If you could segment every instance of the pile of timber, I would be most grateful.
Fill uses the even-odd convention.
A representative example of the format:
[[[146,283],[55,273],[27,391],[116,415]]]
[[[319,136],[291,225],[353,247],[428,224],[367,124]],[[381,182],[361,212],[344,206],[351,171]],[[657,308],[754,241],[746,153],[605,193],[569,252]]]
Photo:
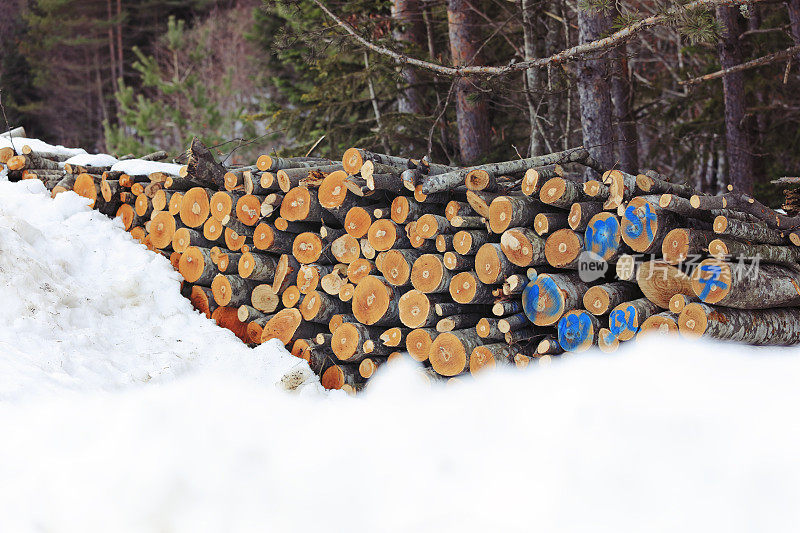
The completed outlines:
[[[65,165],[51,154],[0,154],[0,159],[17,179],[41,179],[54,195],[72,189],[105,214],[119,217],[132,236],[169,259],[185,280],[182,290],[198,310],[252,345],[278,337],[296,356],[306,359],[325,387],[356,391],[387,361],[408,356],[423,364],[428,377],[452,379],[504,365],[524,367],[560,354],[597,346],[606,353],[642,335],[679,333],[688,338],[706,337],[755,344],[791,345],[800,342],[800,219],[776,213],[750,197],[732,192],[711,197],[651,170],[638,175],[602,168],[583,147],[526,159],[462,168],[350,148],[340,161],[306,157],[284,158],[263,155],[250,167],[225,167],[198,141],[192,142],[178,177],[159,173],[143,176]],[[148,159],[166,158],[159,152]]]

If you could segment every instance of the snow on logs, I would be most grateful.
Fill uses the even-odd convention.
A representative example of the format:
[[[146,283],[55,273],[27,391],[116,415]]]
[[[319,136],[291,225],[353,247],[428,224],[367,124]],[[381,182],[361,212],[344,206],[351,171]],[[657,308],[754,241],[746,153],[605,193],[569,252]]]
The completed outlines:
[[[183,292],[198,310],[252,345],[277,337],[297,356],[307,360],[325,387],[356,391],[386,362],[406,355],[430,368],[427,373],[447,379],[512,365],[523,368],[541,359],[596,346],[607,353],[642,335],[668,334],[762,344],[800,343],[800,232],[800,220],[773,212],[751,198],[733,193],[710,197],[651,170],[638,175],[603,168],[581,147],[543,156],[464,168],[350,148],[339,162],[323,158],[262,155],[252,166],[224,166],[196,139],[185,155],[186,166],[147,167],[168,157],[160,151],[124,168],[142,169],[139,175],[105,168],[67,164],[62,154],[5,150],[0,154],[11,179],[40,179],[53,195],[72,190],[101,212],[120,217],[125,228],[145,246],[168,257],[184,280]],[[583,182],[583,166],[599,172],[599,179]]]

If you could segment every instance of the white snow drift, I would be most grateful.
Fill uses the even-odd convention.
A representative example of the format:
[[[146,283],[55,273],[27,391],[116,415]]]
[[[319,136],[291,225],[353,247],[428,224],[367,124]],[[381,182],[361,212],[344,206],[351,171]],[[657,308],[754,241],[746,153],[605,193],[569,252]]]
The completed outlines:
[[[132,241],[119,225],[87,209],[73,192],[50,200],[37,182],[0,185],[0,499],[0,531],[16,532],[421,531],[794,531],[800,519],[800,426],[794,413],[800,402],[800,360],[797,350],[759,349],[671,340],[624,346],[616,355],[587,352],[521,371],[500,372],[450,387],[425,388],[412,367],[398,364],[376,378],[366,395],[356,399],[321,392],[305,365],[272,343],[252,351],[199,315],[178,295],[178,280],[167,261]],[[299,386],[300,394],[285,393],[286,383]]]

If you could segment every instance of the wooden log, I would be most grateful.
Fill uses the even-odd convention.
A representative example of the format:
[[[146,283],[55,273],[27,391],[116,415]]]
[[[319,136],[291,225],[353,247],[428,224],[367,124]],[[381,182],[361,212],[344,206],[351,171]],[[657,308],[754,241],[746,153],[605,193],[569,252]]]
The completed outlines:
[[[162,211],[158,213],[153,217],[150,232],[151,242],[157,249],[163,249],[170,246],[175,232],[178,227],[175,218],[167,212]]]
[[[590,220],[596,215],[602,212],[602,203],[591,201],[586,202],[581,202],[572,204],[567,219],[570,228],[576,231],[585,230],[588,226]]]
[[[292,248],[292,254],[300,263],[307,264],[313,263],[330,264],[334,264],[337,262],[331,251],[331,244],[324,244],[318,234],[310,232],[306,232],[297,235],[294,240]]]
[[[185,192],[195,187],[202,186],[208,187],[211,190],[215,190],[214,186],[197,181],[189,177],[179,177],[167,176],[167,177],[163,184],[166,189]],[[138,176],[134,177],[130,177],[136,180],[140,180],[144,177]],[[135,184],[130,187],[135,187]]]
[[[800,273],[797,269],[774,264],[754,264],[746,266],[744,263],[734,264],[712,258],[700,262],[692,277],[691,286],[695,295],[704,303],[740,309],[762,309],[778,307],[792,307],[800,305]]]
[[[526,169],[521,185],[521,190],[526,196],[531,196],[539,192],[542,185],[548,180],[555,177],[559,177],[564,175],[564,169],[559,165],[552,165],[546,167]]]
[[[429,360],[434,370],[439,374],[445,376],[453,376],[463,373],[469,366],[469,357],[475,348],[484,344],[485,339],[480,338],[474,328],[469,328],[450,332],[441,333],[434,339],[430,349]]]
[[[646,298],[640,298],[619,304],[609,313],[608,328],[611,335],[607,341],[615,340],[626,341],[630,340],[638,333],[640,325],[649,317],[660,312],[661,308],[657,305]]]
[[[178,252],[183,253],[191,246],[209,248],[213,246],[213,242],[207,240],[202,233],[192,229],[184,227],[175,230],[173,234],[171,245],[173,250]]]
[[[285,308],[293,308],[298,305],[303,296],[300,292],[297,286],[291,285],[284,290],[281,296],[281,302]]]
[[[369,260],[374,260],[377,253],[373,246],[369,242],[368,238],[362,238],[360,241],[361,248],[361,252],[363,257]]]
[[[214,157],[205,145],[196,138],[194,138],[187,152],[188,157],[185,171],[181,170],[181,177],[191,176],[193,180],[197,181],[212,187],[217,190],[224,189],[224,176],[226,172],[225,168],[216,161]]]
[[[406,340],[406,348],[413,359],[419,362],[424,362],[428,360],[432,345],[434,340],[439,334],[434,328],[421,328],[414,329],[408,333]]]
[[[522,302],[517,300],[504,300],[493,303],[492,312],[495,316],[504,316],[517,313],[523,310]]]
[[[300,293],[305,294],[315,290],[320,287],[322,277],[333,272],[333,265],[325,264],[302,264],[299,268],[295,282]]]
[[[454,250],[454,234],[442,234],[437,236],[435,240],[436,252],[443,253]]]
[[[262,343],[274,338],[279,339],[284,345],[288,345],[298,338],[311,338],[321,331],[317,324],[313,324],[303,321],[301,313],[298,309],[292,308],[279,310],[272,319],[270,319],[264,327],[261,339]]]
[[[538,213],[534,219],[534,229],[538,235],[542,236],[560,229],[568,228],[568,214],[564,212],[559,212],[555,213]]]
[[[582,296],[588,290],[589,286],[581,280],[576,273],[562,274],[541,274],[525,288],[522,298],[523,311],[536,326],[549,326],[557,323],[560,318],[567,312],[577,308],[582,302]]]
[[[168,211],[171,215],[175,216],[179,215],[182,206],[184,194],[180,192],[174,192],[170,198],[168,206]]]
[[[217,191],[209,198],[210,212],[210,216],[220,221],[226,221],[226,217],[229,217],[234,210],[237,201],[245,195],[226,191]]]
[[[277,183],[281,191],[287,193],[293,188],[300,186],[301,181],[309,177],[310,175],[320,173],[324,175],[331,172],[340,171],[344,168],[339,164],[331,164],[329,165],[317,165],[309,167],[305,167],[285,169],[281,169],[276,172]]]
[[[464,271],[457,274],[453,277],[449,287],[450,294],[454,301],[461,304],[468,304],[491,303],[495,300],[492,294],[492,286],[482,283],[478,278],[475,272]]]
[[[210,319],[213,312],[218,306],[214,299],[210,288],[197,285],[193,285],[190,290],[189,299],[195,309]]]
[[[107,180],[103,179],[100,183],[100,191],[103,198],[106,202],[111,202],[113,198],[118,198],[120,191],[119,180]],[[161,211],[166,208],[166,201],[162,203],[160,200],[163,195],[164,197],[164,191],[160,191],[161,194],[154,195],[153,202],[154,210]],[[156,197],[160,198],[157,206],[156,204]]]
[[[446,219],[451,220],[455,216],[474,216],[476,213],[468,203],[452,200],[445,207],[444,213]],[[434,204],[430,204],[432,208]]]
[[[628,281],[615,281],[590,287],[583,296],[583,305],[586,310],[595,315],[604,315],[620,304],[637,298],[642,294],[636,284]]]
[[[677,335],[679,331],[678,324],[678,316],[671,312],[667,311],[662,312],[648,317],[641,325],[638,333],[636,337],[637,341],[642,340],[652,335]]]
[[[418,234],[425,239],[434,239],[438,234],[450,233],[454,232],[453,227],[448,219],[443,216],[428,213],[420,217],[415,227]]]
[[[439,319],[436,325],[437,332],[447,332],[476,326],[482,317],[480,314],[458,314]],[[490,330],[487,334],[491,334]]]
[[[714,219],[713,228],[714,232],[719,235],[729,236],[733,238],[750,242],[777,245],[788,244],[788,240],[783,234],[776,230],[770,228],[763,224],[740,221],[724,216],[718,216]]]
[[[712,232],[698,229],[688,228],[675,228],[668,232],[663,240],[661,249],[664,260],[670,264],[676,265],[685,261],[692,256],[699,256],[707,252],[710,243],[717,236]]]
[[[306,168],[316,166],[322,164],[333,164],[331,160],[324,158],[300,157],[283,158],[264,154],[257,157],[256,166],[259,170],[272,172],[284,169]]]
[[[389,283],[397,287],[404,287],[411,284],[411,274],[414,263],[422,254],[415,250],[411,249],[395,249],[384,252],[380,268],[381,272]]]
[[[353,261],[347,268],[347,276],[351,283],[356,284],[364,277],[370,274],[374,267],[374,263],[364,258]]]
[[[370,227],[368,233],[368,240],[371,246],[377,251],[386,251],[392,248],[406,248],[410,247],[410,241],[405,235],[403,228],[389,219],[378,219]]]
[[[691,297],[686,295],[680,294],[676,294],[670,299],[669,304],[669,311],[677,315],[690,303],[701,301],[696,297]]]
[[[219,326],[230,330],[241,340],[246,343],[250,341],[250,340],[247,330],[247,324],[239,321],[236,308],[220,306],[215,309],[211,317]]]
[[[533,222],[537,213],[544,210],[541,203],[526,196],[501,196],[493,200],[490,206],[489,213],[489,225],[492,232],[497,234],[501,234],[510,227],[526,226],[530,226]]]
[[[275,276],[272,287],[274,293],[278,294],[282,294],[285,289],[289,286],[296,283],[301,264],[290,254],[282,254],[277,262]]]
[[[533,349],[527,349],[522,345],[518,344],[512,345],[501,343],[494,343],[476,347],[470,355],[469,362],[469,370],[471,375],[476,375],[480,373],[490,371],[501,365],[509,366],[515,364],[515,356],[518,354],[525,355],[524,351],[532,354]]]
[[[348,176],[344,171],[337,171],[329,173],[322,182],[319,188],[318,197],[320,205],[333,215],[340,223],[345,224],[347,214],[349,210],[359,205],[360,199],[352,194],[348,194],[348,190],[345,184]]]
[[[211,259],[210,250],[206,248],[202,248],[190,246],[182,253],[179,264],[179,271],[185,280],[191,283],[202,285],[209,286],[217,273],[216,267]]]
[[[422,192],[426,194],[449,190],[463,184],[468,173],[473,170],[482,170],[497,175],[506,175],[524,172],[529,169],[556,164],[564,164],[578,162],[585,164],[589,163],[598,166],[595,161],[591,159],[586,149],[581,147],[546,155],[506,162],[483,165],[461,169],[441,174],[425,176],[421,184]]]
[[[475,326],[478,336],[482,338],[494,337],[495,338],[501,334],[502,332],[499,327],[499,323],[500,319],[485,317],[481,317]],[[443,331],[453,331],[451,329]],[[442,331],[438,327],[437,330]]]
[[[345,303],[323,292],[314,290],[305,295],[299,307],[304,320],[323,324],[328,324],[332,317],[337,314],[341,314],[347,311],[347,307]]]
[[[545,240],[540,237],[533,231],[527,228],[520,227],[506,230],[501,236],[500,243],[503,252],[512,264],[522,267],[545,264],[547,263],[545,252]]]
[[[414,262],[414,266],[411,269],[411,283],[414,288],[427,294],[443,292],[447,291],[453,276],[445,267],[441,256],[434,254],[423,254]]]
[[[152,204],[145,194],[141,194],[136,197],[134,204],[134,209],[137,215],[145,219],[149,219],[152,215],[153,209]],[[94,198],[90,198],[93,203],[89,206],[94,208],[94,203],[97,198],[95,195],[97,188],[92,184],[91,188],[94,192],[88,192],[88,188],[84,186],[79,189],[83,194],[78,195],[86,197],[94,196]],[[76,180],[76,184],[78,184],[80,180]]]
[[[339,263],[349,264],[359,258],[361,250],[358,240],[350,235],[345,233],[331,242],[330,249],[332,254]]]
[[[378,368],[387,362],[387,358],[383,357],[370,357],[372,358],[367,358],[361,361],[358,367],[359,373],[362,378],[366,379],[370,378],[377,372]]]
[[[243,278],[251,280],[273,283],[277,267],[277,262],[275,257],[268,255],[248,252],[243,254],[237,265],[238,274]]]
[[[367,276],[357,283],[352,300],[353,313],[360,322],[367,325],[397,325],[400,321],[398,302],[400,296],[395,289],[385,279],[375,276]]]
[[[491,236],[486,231],[473,230],[469,231],[465,230],[460,230],[453,237],[453,249],[459,254],[463,256],[476,254],[479,248],[490,240]]]
[[[539,198],[542,203],[564,209],[569,209],[573,203],[587,201],[591,199],[583,190],[582,184],[560,177],[554,177],[543,184],[539,193]]]
[[[249,280],[233,275],[217,274],[214,278],[211,285],[212,291],[216,302],[222,306],[232,306],[237,308],[242,305],[251,304],[251,299],[250,297],[258,282]]]
[[[597,317],[584,310],[573,310],[566,313],[558,322],[557,328],[558,334],[558,343],[565,351],[578,352],[582,352],[587,350],[592,346],[597,344],[600,327],[600,323]]]
[[[604,203],[604,209],[615,209],[632,198],[636,190],[636,177],[619,170],[611,170],[605,172],[602,177],[603,184],[607,186],[609,190],[609,197]]]
[[[678,183],[671,183],[653,175],[643,174],[636,175],[635,182],[637,191],[646,194],[669,194],[689,199],[693,195],[699,194],[691,186]]]
[[[185,192],[181,200],[181,204],[179,213],[181,222],[186,226],[192,228],[199,228],[210,217],[210,197],[214,192],[200,187],[194,187]]]
[[[400,327],[393,327],[383,331],[380,336],[380,339],[386,347],[396,347],[404,345],[406,339],[411,330],[410,328]]]
[[[679,219],[672,213],[661,208],[658,204],[658,197],[635,197],[629,202],[624,211],[621,223],[621,232],[623,241],[633,250],[640,253],[652,253],[660,250],[664,238],[669,231],[680,223]]]
[[[323,209],[319,202],[316,192],[304,187],[297,187],[293,188],[287,192],[281,204],[280,212],[280,216],[289,221],[302,221],[323,220]]]
[[[48,170],[59,170],[60,167],[58,162],[40,156],[32,153],[30,154],[23,154],[10,157],[5,163],[9,170],[41,169]],[[71,174],[73,172],[67,172]]]
[[[488,192],[472,191],[467,191],[466,198],[468,203],[475,213],[476,213],[480,216],[488,219],[491,202],[500,195]]]
[[[691,277],[665,261],[652,260],[640,263],[636,275],[636,281],[643,294],[649,299],[663,309],[668,309],[670,299],[676,294],[684,294],[690,296],[694,296]]]
[[[519,267],[513,263],[508,259],[499,243],[486,243],[480,247],[475,257],[475,270],[478,277],[481,282],[488,285],[493,285],[504,281],[509,276],[519,270]]]
[[[512,274],[506,278],[506,279],[503,283],[503,294],[506,296],[513,296],[522,294],[523,290],[530,280],[527,275],[517,274]]]
[[[353,394],[362,387],[364,380],[358,372],[358,365],[338,365],[334,364],[326,369],[322,374],[320,378],[320,384],[325,388],[329,390],[349,390]]]
[[[570,229],[560,229],[549,236],[545,242],[545,256],[548,264],[557,268],[577,268],[579,257],[584,248],[584,236]]]
[[[255,286],[255,287],[250,295],[250,305],[255,308],[265,313],[272,313],[276,311],[281,302],[280,298],[270,285],[266,284],[260,284]]]
[[[503,334],[532,326],[525,313],[516,313],[516,314],[507,316],[500,319],[498,319],[498,328]]]
[[[613,213],[603,212],[591,217],[584,234],[584,245],[586,250],[595,254],[607,262],[615,262],[622,253],[628,250],[628,247],[622,244],[622,234],[619,220]]]
[[[703,337],[759,345],[771,345],[786,346],[800,343],[800,309],[792,308],[752,310],[733,309],[699,303],[691,303],[683,310],[678,319],[680,335],[691,339]]]
[[[411,328],[422,328],[434,326],[438,322],[439,318],[436,314],[434,304],[441,299],[432,299],[424,293],[418,290],[414,289],[407,292],[400,297],[399,304],[399,314],[400,322],[405,326]]]
[[[454,252],[445,252],[443,256],[443,263],[446,269],[450,271],[460,271],[475,269],[475,256],[470,255],[470,256],[461,255]]]
[[[261,251],[279,254],[290,254],[293,250],[295,235],[279,231],[271,225],[265,222],[261,222],[255,228],[253,232],[253,242],[254,248]]]
[[[309,222],[291,222],[278,216],[273,223],[276,230],[296,234],[310,231],[315,233],[317,230],[322,238],[328,240],[334,240],[335,237],[328,239],[328,229],[324,226],[320,227],[319,223]]]
[[[752,261],[756,259],[768,263],[775,263],[795,267],[800,261],[800,249],[794,246],[787,246],[745,243],[727,238],[711,240],[708,245],[708,251],[714,257],[721,260]]]
[[[356,174],[360,172],[364,164],[368,161],[379,164],[395,167],[402,169],[409,168],[409,160],[405,158],[371,152],[356,148],[348,148],[344,153],[342,159],[342,163],[344,170],[350,174]]]
[[[346,269],[344,264],[340,264],[334,268],[332,272],[322,277],[320,281],[320,286],[324,292],[332,296],[339,296],[341,301],[349,301],[352,297],[352,292],[354,292],[354,286],[346,282]],[[347,287],[350,287],[349,292],[342,294],[343,290],[348,291]]]

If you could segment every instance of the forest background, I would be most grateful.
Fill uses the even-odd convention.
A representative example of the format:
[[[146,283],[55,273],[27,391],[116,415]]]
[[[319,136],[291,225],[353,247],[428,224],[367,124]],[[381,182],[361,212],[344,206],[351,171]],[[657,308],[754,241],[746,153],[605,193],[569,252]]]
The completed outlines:
[[[2,0],[0,31],[0,97],[8,124],[25,126],[29,135],[55,143],[119,154],[140,154],[157,149],[181,153],[195,134],[230,163],[251,163],[257,154],[340,156],[350,146],[456,164],[514,159],[584,145],[606,166],[634,172],[649,168],[679,178],[706,192],[720,192],[730,184],[775,206],[782,200],[771,179],[800,175],[800,0],[741,2],[706,0],[690,2],[577,0],[87,0]]]

